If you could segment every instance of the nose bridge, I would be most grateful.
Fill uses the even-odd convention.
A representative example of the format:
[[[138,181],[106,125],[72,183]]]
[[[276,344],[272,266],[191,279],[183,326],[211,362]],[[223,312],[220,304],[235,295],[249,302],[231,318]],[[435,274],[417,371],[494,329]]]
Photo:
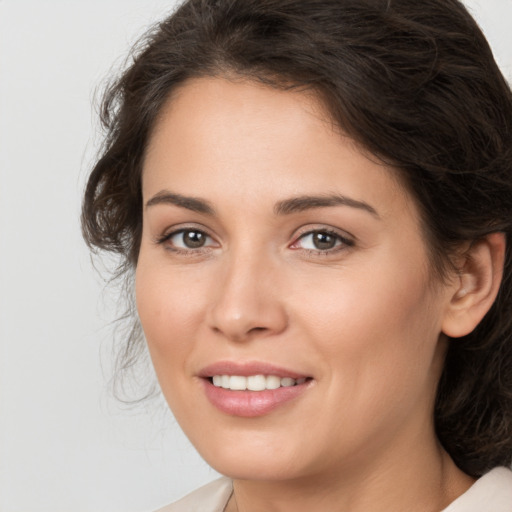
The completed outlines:
[[[224,261],[215,302],[211,305],[210,326],[216,331],[233,340],[244,340],[257,334],[261,335],[280,332],[286,327],[287,321],[285,306],[280,297],[278,284],[276,278],[278,273],[277,262],[268,251],[258,249],[252,244],[245,244],[241,243],[231,249],[226,255]]]

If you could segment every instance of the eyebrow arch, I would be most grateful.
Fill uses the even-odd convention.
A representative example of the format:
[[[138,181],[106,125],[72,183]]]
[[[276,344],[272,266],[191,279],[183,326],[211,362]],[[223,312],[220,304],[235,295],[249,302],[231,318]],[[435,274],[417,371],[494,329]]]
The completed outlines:
[[[307,195],[295,197],[280,201],[274,206],[274,213],[277,215],[288,215],[294,213],[316,208],[340,206],[346,206],[366,211],[377,218],[380,218],[377,212],[372,206],[365,202],[357,200],[338,194],[330,194],[332,195],[311,196]],[[162,190],[149,199],[144,207],[148,208],[160,204],[169,204],[184,208],[199,213],[205,214],[211,216],[215,216],[215,210],[211,204],[206,200],[170,192],[166,190]]]
[[[274,208],[274,212],[278,215],[286,215],[311,209],[318,208],[340,206],[346,206],[366,211],[375,217],[380,218],[376,210],[366,202],[357,200],[338,194],[330,194],[332,195],[310,196],[307,195],[295,197],[278,202]]]
[[[168,190],[162,190],[148,200],[145,206],[147,208],[160,204],[168,204],[177,206],[196,212],[212,216],[215,215],[215,210],[209,202],[205,200],[197,198],[185,196],[167,191]]]

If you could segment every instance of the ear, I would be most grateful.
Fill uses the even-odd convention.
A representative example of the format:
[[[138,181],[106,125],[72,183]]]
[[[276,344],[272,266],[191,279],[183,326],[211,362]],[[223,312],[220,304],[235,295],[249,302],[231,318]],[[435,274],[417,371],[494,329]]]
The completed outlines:
[[[506,242],[504,233],[492,233],[483,238],[472,243],[467,251],[461,255],[458,267],[459,271],[454,280],[453,292],[442,323],[442,332],[448,336],[455,338],[464,336],[473,331],[491,307],[495,300],[502,280]]]

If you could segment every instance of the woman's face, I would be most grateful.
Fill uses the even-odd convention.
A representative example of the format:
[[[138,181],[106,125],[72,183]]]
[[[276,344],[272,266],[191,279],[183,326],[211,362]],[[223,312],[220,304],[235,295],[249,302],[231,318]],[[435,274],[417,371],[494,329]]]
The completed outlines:
[[[405,457],[434,440],[432,414],[435,389],[442,366],[443,350],[440,338],[449,292],[431,274],[417,209],[393,170],[364,155],[352,140],[335,129],[316,100],[305,93],[280,91],[247,81],[231,82],[217,77],[188,81],[166,105],[150,141],[143,169],[143,233],[136,275],[137,306],[161,388],[180,425],[206,460],[219,471],[236,478],[285,479],[358,469],[385,459],[390,464],[390,452]]]

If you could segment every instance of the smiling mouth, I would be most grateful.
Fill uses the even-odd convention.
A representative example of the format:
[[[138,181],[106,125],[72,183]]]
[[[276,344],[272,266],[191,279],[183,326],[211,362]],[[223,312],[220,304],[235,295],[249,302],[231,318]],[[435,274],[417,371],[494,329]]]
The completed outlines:
[[[203,382],[205,395],[213,406],[223,413],[232,416],[251,418],[264,416],[292,401],[297,399],[313,387],[313,377],[301,375],[291,371],[262,363],[256,363],[243,365],[226,362],[217,364],[203,370],[199,376]]]
[[[232,375],[214,375],[208,379],[214,386],[228,390],[237,391],[257,391],[274,390],[283,387],[292,387],[305,383],[312,378],[304,377],[296,379],[289,377],[281,377],[274,375],[264,375],[259,375],[246,376]]]

